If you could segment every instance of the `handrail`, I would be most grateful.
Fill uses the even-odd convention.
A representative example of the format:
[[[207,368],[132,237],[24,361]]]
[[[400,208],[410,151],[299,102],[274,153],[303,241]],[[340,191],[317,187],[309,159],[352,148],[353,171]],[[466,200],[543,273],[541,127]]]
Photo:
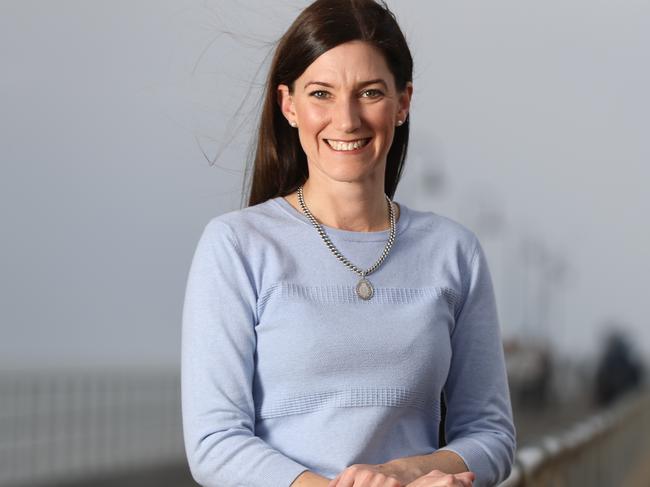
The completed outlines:
[[[641,463],[650,456],[650,392],[644,391],[623,398],[610,408],[594,415],[576,424],[565,432],[554,436],[544,436],[537,445],[522,448],[518,451],[511,474],[499,487],[527,487],[588,485],[621,486],[632,485],[632,481],[628,480]]]

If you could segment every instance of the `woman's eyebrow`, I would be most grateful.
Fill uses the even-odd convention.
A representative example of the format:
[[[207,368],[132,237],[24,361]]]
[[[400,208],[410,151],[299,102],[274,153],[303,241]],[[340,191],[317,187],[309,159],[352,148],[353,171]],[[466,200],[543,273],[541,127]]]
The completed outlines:
[[[359,89],[370,85],[377,84],[382,84],[387,91],[388,89],[388,85],[385,80],[379,78],[376,79],[360,82],[357,86]],[[329,88],[335,88],[332,84],[326,82],[320,81],[310,81],[305,84],[304,91],[311,85],[317,85]]]

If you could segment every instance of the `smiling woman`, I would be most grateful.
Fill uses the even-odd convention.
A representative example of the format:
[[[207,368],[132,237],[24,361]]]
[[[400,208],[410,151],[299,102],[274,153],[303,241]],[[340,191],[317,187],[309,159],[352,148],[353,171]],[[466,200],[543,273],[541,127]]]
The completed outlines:
[[[190,467],[196,480],[204,486],[459,487],[494,485],[507,476],[514,457],[515,437],[495,302],[485,256],[473,232],[437,214],[412,210],[392,201],[403,169],[408,144],[413,62],[403,34],[388,7],[372,0],[318,0],[302,12],[279,42],[269,74],[257,142],[248,208],[214,218],[206,227],[197,247],[189,277],[183,315],[182,383],[184,435]],[[447,405],[445,428],[448,445],[439,444],[441,393]]]
[[[412,83],[408,83],[403,91],[398,92],[393,76],[381,52],[371,44],[361,41],[350,41],[333,48],[318,57],[292,85],[281,84],[278,88],[281,110],[292,126],[297,126],[301,145],[307,157],[309,177],[305,187],[328,185],[327,179],[342,182],[354,182],[371,187],[383,187],[388,152],[392,144],[395,130],[407,116],[412,92]]]

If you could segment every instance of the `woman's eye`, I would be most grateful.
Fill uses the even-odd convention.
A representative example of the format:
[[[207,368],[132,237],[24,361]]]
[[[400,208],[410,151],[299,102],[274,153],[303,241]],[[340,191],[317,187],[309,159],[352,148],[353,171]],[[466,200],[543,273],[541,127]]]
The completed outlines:
[[[319,90],[312,92],[310,95],[318,99],[322,99],[327,98],[328,94],[329,95],[327,91],[322,90]]]
[[[369,89],[362,92],[361,96],[367,98],[376,98],[382,96],[383,94],[380,90],[376,89]]]

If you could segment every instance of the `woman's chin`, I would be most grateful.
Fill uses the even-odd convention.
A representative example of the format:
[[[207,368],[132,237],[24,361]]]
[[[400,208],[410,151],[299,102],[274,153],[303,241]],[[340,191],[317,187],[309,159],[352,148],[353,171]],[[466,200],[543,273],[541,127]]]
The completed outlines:
[[[309,164],[310,167],[309,174],[312,175],[316,172],[325,177],[317,179],[327,179],[339,182],[346,182],[351,183],[368,181],[382,178],[385,171],[385,164],[380,164],[373,161],[355,160],[351,158],[346,161],[336,161],[328,162],[325,168],[323,164]]]
[[[366,184],[376,180],[377,178],[376,176],[367,173],[357,174],[344,173],[342,174],[335,174],[329,175],[329,179],[334,182],[338,183],[361,184],[365,183]]]

